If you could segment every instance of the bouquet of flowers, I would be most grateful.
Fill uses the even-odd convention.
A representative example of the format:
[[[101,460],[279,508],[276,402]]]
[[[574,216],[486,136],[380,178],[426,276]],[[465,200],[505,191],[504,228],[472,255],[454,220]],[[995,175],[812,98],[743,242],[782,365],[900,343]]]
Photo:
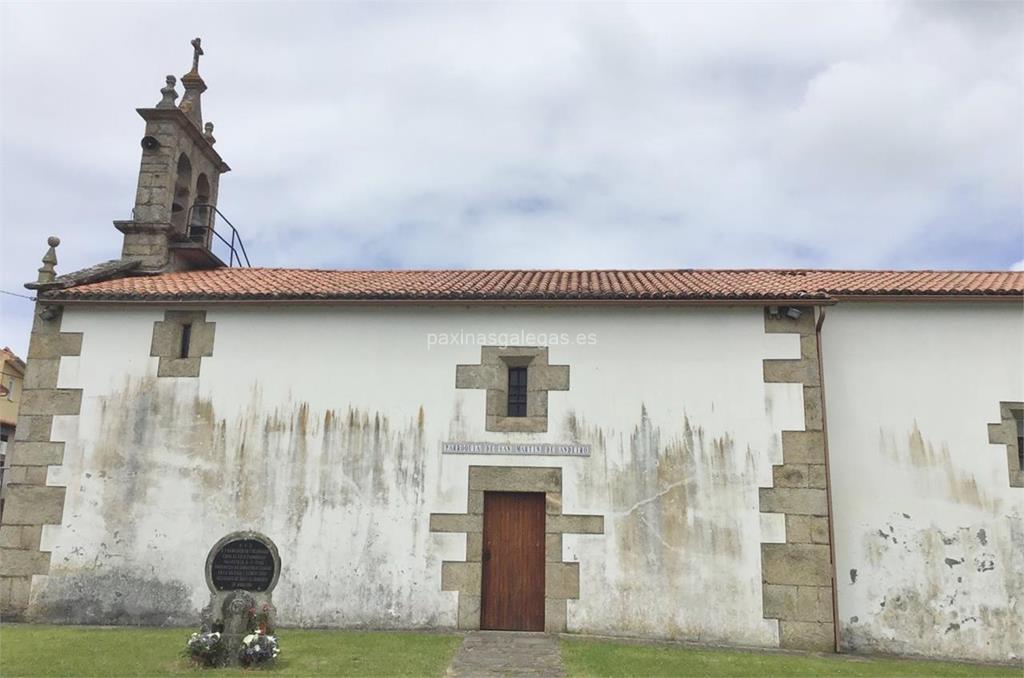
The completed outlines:
[[[271,661],[277,657],[280,651],[277,639],[274,635],[270,635],[261,630],[257,629],[242,639],[241,663],[246,666],[261,664]]]
[[[186,653],[192,660],[205,666],[214,666],[223,663],[226,650],[221,640],[221,633],[204,630],[192,634],[187,642]]]

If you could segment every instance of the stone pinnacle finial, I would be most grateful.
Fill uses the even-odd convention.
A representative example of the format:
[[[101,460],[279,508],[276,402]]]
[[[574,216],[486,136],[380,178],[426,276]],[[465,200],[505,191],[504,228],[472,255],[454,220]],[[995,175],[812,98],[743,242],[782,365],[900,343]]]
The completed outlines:
[[[60,243],[60,239],[55,236],[50,236],[47,241],[49,246],[48,250],[42,259],[43,266],[38,269],[38,277],[37,282],[42,283],[54,281],[56,275],[55,267],[57,263],[57,259],[55,249]]]
[[[161,109],[174,108],[178,95],[175,88],[176,82],[175,76],[171,75],[166,75],[166,86],[160,89],[162,98],[156,107]]]
[[[206,122],[204,128],[204,132],[203,136],[208,142],[211,146],[217,142],[213,134],[214,126],[213,122]]]

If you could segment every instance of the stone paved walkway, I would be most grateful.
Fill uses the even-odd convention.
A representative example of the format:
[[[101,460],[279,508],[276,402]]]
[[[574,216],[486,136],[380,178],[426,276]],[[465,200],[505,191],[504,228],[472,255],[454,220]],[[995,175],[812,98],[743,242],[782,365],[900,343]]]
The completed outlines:
[[[563,678],[565,674],[562,662],[559,636],[540,633],[485,631],[467,633],[446,674],[454,678],[489,678],[501,676],[540,678]]]

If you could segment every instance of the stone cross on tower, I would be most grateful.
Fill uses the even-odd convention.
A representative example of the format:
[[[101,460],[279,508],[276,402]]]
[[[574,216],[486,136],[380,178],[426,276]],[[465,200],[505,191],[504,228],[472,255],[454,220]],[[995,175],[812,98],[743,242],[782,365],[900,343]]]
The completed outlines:
[[[186,90],[178,107],[197,128],[203,129],[200,95],[208,88],[198,72],[199,57],[204,54],[201,44],[201,38],[197,37],[190,42],[193,47],[193,60],[192,69],[180,79]]]
[[[204,52],[201,46],[201,37],[196,37],[190,43],[193,47],[194,51],[192,71],[198,74],[199,57],[203,55]]]

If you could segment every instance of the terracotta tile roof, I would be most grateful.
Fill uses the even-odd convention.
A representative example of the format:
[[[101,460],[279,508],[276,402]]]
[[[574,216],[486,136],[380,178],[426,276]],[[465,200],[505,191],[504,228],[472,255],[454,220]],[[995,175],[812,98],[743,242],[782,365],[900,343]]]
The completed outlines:
[[[826,299],[847,295],[1024,296],[1024,272],[781,270],[412,270],[370,271],[255,268],[223,268],[142,276],[124,277],[45,292],[40,295],[51,299],[84,300],[173,301],[196,300],[530,300],[695,300]]]

